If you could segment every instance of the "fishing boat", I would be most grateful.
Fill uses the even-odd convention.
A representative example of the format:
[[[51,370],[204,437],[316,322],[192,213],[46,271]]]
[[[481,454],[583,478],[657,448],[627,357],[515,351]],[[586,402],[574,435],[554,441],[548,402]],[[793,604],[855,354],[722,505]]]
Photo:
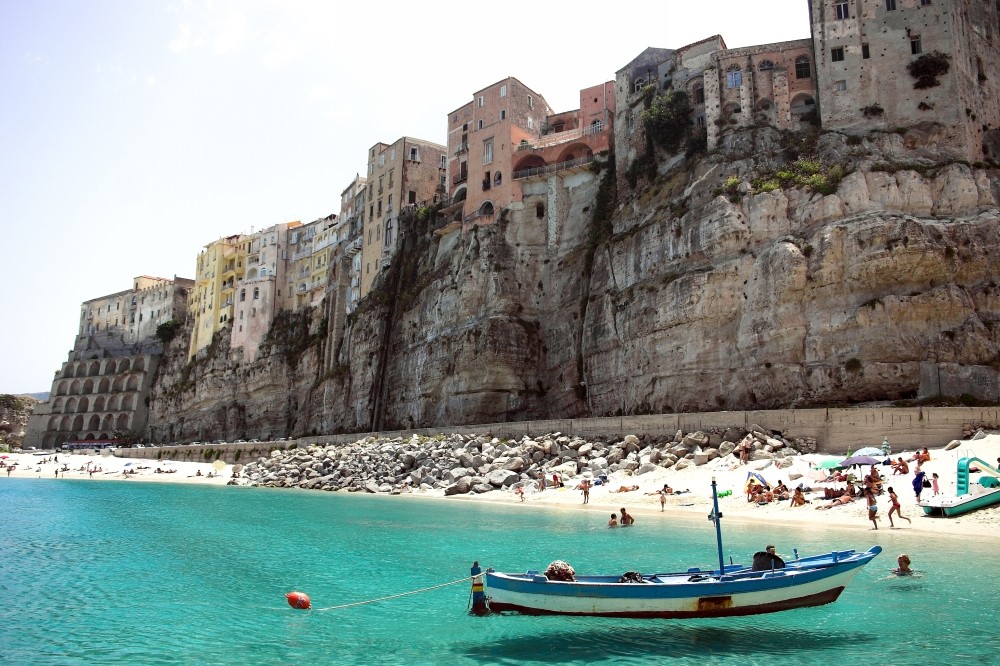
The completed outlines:
[[[921,500],[919,504],[925,515],[937,517],[953,517],[1000,503],[1000,470],[975,457],[963,457],[958,460],[956,474],[956,496],[938,495]],[[974,486],[971,482],[970,475],[977,473],[981,474],[978,484]]]
[[[716,482],[712,479],[713,510],[709,517],[716,527],[719,569],[692,568],[675,573],[594,575],[562,575],[566,580],[553,579],[553,575],[534,570],[522,573],[480,572],[477,564],[473,566],[473,614],[510,611],[535,615],[545,614],[639,618],[697,618],[753,615],[821,605],[834,602],[857,573],[883,550],[877,545],[864,552],[845,550],[798,558],[786,562],[771,553],[757,553],[751,566],[725,563],[723,557],[721,525]]]

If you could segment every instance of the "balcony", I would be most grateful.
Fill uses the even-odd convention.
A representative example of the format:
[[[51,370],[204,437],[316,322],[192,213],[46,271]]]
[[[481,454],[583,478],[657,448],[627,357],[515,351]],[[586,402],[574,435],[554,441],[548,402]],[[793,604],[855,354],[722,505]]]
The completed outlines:
[[[594,156],[593,154],[565,162],[515,171],[512,177],[516,180],[545,176],[566,170],[574,169],[588,165],[594,161]]]
[[[546,135],[534,142],[530,142],[523,141],[517,146],[517,151],[537,150],[551,146],[557,145],[565,142],[599,134],[605,131],[607,127],[605,123],[600,122],[585,128],[579,128],[553,134]]]
[[[467,153],[469,149],[469,146],[467,142],[463,142],[456,147],[453,154],[457,155]]]
[[[453,178],[453,185],[458,185],[467,182],[467,174],[461,174]]]

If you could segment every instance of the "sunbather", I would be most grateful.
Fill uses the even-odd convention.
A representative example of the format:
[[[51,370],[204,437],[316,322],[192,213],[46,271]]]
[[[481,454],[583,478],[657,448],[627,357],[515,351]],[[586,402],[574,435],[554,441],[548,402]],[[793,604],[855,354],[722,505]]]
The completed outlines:
[[[853,501],[853,498],[846,492],[838,498],[833,499],[827,504],[821,505],[816,507],[817,510],[826,510],[838,506],[842,506]]]

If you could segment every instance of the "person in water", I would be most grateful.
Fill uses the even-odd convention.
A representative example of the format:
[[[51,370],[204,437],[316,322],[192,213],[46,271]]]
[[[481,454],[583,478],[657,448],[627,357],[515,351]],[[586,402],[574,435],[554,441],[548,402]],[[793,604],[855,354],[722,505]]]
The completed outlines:
[[[613,513],[612,513],[609,521],[608,524],[609,527],[614,527],[618,526],[617,514]]]
[[[911,575],[913,572],[910,567],[911,561],[907,554],[903,553],[897,559],[898,568],[893,569],[893,573],[900,576],[907,575]]]

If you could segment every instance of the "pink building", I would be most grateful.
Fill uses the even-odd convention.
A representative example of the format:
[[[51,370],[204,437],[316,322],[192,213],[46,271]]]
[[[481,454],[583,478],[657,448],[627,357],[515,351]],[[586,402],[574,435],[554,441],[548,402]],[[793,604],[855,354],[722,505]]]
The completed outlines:
[[[496,213],[523,199],[519,181],[567,169],[584,167],[594,159],[594,154],[610,151],[615,103],[613,81],[581,90],[580,108],[555,115],[543,97],[511,76],[475,93],[472,101],[448,115],[448,184],[452,204],[441,212],[451,220],[469,224],[488,224],[493,222]]]

